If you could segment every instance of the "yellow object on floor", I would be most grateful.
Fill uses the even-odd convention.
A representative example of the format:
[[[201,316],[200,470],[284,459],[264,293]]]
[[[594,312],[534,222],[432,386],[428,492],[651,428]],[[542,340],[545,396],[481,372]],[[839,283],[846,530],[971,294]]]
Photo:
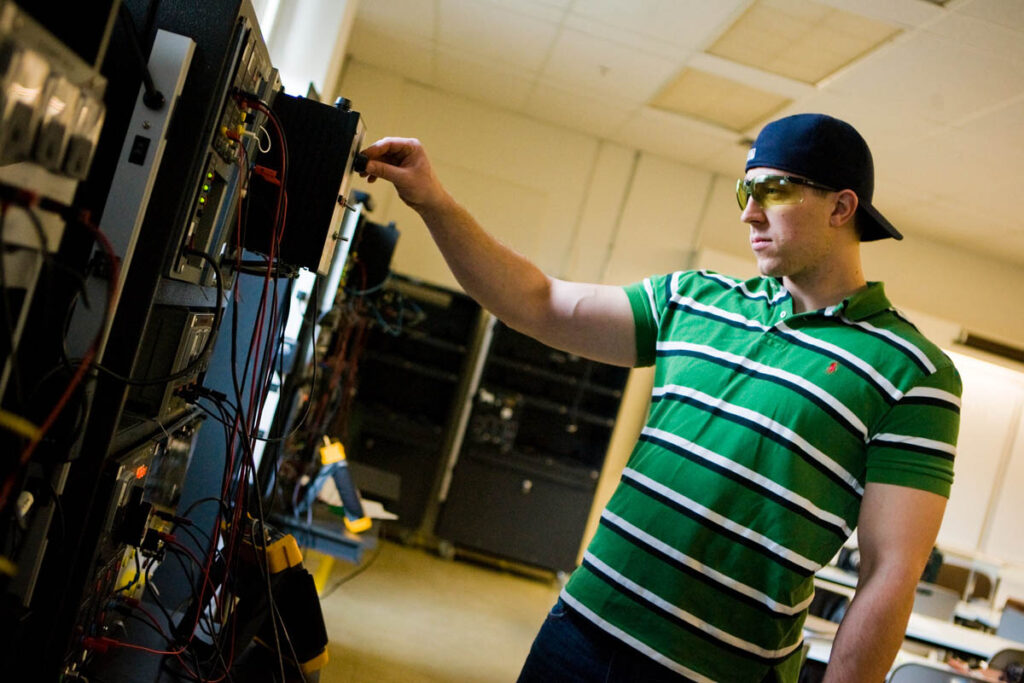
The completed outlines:
[[[307,565],[315,559],[316,567],[312,573],[317,593],[322,595],[327,582],[335,565],[335,557],[310,549],[306,551]]]

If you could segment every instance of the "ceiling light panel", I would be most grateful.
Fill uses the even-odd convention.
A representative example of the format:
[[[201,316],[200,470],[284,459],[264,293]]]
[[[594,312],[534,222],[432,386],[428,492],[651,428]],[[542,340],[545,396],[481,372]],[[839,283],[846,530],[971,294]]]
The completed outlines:
[[[784,96],[756,88],[713,74],[687,67],[650,102],[651,106],[712,123],[737,132],[745,131],[789,104],[793,101]]]
[[[758,0],[706,51],[716,56],[807,83],[816,83],[860,57],[870,52],[900,32],[899,27],[809,0]]]

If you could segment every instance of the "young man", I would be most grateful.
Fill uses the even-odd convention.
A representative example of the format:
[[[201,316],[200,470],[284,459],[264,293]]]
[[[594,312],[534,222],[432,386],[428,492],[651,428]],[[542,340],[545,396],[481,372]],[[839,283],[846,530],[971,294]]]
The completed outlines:
[[[660,680],[795,681],[800,667],[803,619],[813,594],[813,577],[857,526],[861,559],[859,586],[835,639],[826,681],[882,681],[901,643],[917,584],[938,531],[951,483],[959,416],[960,379],[951,362],[890,306],[880,283],[867,283],[860,264],[860,241],[902,236],[872,205],[873,165],[867,144],[849,124],[821,114],[801,114],[767,124],[751,148],[737,195],[762,277],[744,282],[705,271],[677,272],[623,288],[553,279],[488,235],[441,187],[418,140],[387,138],[366,149],[368,175],[392,181],[404,201],[419,212],[463,289],[506,323],[552,346],[620,366],[656,365],[656,379],[648,421],[601,520],[598,531],[538,635],[519,680],[523,681]]]

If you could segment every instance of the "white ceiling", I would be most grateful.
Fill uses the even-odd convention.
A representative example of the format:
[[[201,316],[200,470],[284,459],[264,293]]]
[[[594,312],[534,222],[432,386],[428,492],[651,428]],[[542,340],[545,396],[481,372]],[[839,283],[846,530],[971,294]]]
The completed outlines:
[[[925,236],[1024,266],[1024,171],[1024,0],[951,0],[944,8],[925,0],[819,0],[827,4],[897,25],[903,30],[895,39],[812,87],[702,53],[754,0],[361,0],[348,51],[355,58],[443,90],[731,176],[740,175],[747,145],[741,139],[755,136],[760,124],[742,135],[646,105],[685,66],[701,68],[796,98],[780,115],[806,111],[822,111],[852,122],[871,144],[876,164],[875,204],[908,236]]]

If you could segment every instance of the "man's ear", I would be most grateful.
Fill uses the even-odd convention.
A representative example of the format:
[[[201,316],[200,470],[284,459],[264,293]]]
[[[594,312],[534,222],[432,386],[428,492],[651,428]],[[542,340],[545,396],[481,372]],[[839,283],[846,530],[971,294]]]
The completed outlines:
[[[830,225],[835,226],[841,226],[854,218],[859,202],[856,193],[849,189],[845,189],[838,192],[836,197],[833,211],[830,217]]]

